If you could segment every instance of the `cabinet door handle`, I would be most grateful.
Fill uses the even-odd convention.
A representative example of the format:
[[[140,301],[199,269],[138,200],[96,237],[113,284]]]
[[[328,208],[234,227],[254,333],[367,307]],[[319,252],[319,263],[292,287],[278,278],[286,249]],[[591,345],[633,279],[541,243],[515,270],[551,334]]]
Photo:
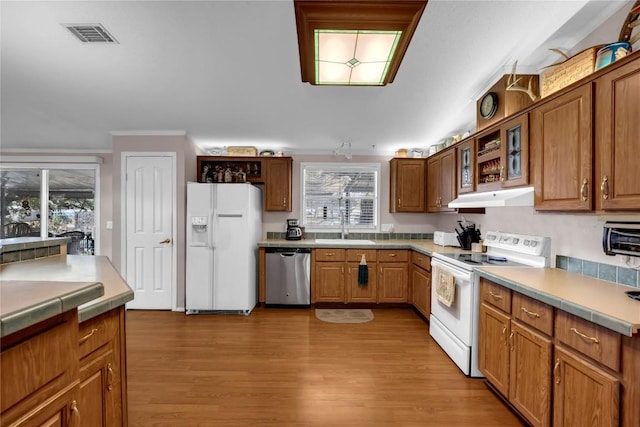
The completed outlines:
[[[556,362],[553,369],[553,375],[555,379],[555,383],[557,384],[560,384],[561,379],[558,373],[558,372],[560,365],[560,359],[556,359]]]
[[[540,314],[539,314],[535,312],[528,311],[525,307],[522,307],[521,309],[524,313],[533,318],[540,318]]]
[[[107,390],[110,391],[113,389],[114,377],[114,372],[111,363],[107,363]]]
[[[500,166],[500,180],[504,182],[505,181],[504,170],[505,169],[503,165],[501,168]]]
[[[70,409],[69,426],[72,427],[79,427],[80,425],[80,414],[76,400],[71,401]]]
[[[401,206],[401,200],[402,199],[398,198],[398,206]]]
[[[327,253],[324,255],[329,256],[333,256],[336,254],[334,253]]]
[[[582,184],[581,191],[582,201],[587,201],[588,199],[588,179],[586,178],[585,177]]]
[[[494,298],[494,299],[499,301],[503,299],[503,296],[496,294],[492,293],[494,292],[489,291],[490,296]]]
[[[393,254],[388,254],[389,257],[396,257],[396,254],[395,254],[391,253]]]
[[[502,333],[504,337],[504,340],[503,345],[506,346],[508,345],[508,340],[506,332],[507,331],[507,327],[506,324],[503,328]]]
[[[510,350],[513,351],[514,349],[513,341],[514,331],[511,331],[509,338]]]
[[[286,200],[288,199],[284,198],[283,199],[283,206],[286,206]]]
[[[586,340],[596,344],[600,342],[599,341],[596,337],[592,337],[588,336],[581,332],[576,329],[577,328],[571,327],[570,330],[581,337],[582,338]]]
[[[84,336],[79,340],[79,344],[83,344],[85,342],[97,332],[98,332],[98,330],[97,328],[93,328],[88,334]]]
[[[602,180],[600,190],[601,188],[602,198],[605,200],[607,200],[609,196],[609,190],[608,181],[608,177],[605,175]]]

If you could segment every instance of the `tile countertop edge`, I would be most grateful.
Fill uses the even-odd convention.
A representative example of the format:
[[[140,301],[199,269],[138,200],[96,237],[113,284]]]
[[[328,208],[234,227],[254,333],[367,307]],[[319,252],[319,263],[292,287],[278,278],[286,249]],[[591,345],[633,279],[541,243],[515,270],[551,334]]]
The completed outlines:
[[[19,311],[3,314],[0,319],[0,337],[4,337],[52,317],[75,308],[84,303],[89,302],[104,295],[104,288],[103,284],[99,282],[95,282],[78,289],[52,297],[31,306],[20,309]]]
[[[78,311],[79,323],[80,323],[98,316],[99,315],[121,306],[134,299],[134,293],[130,288],[129,290],[115,296],[95,302],[91,301],[78,307]]]
[[[296,241],[279,239],[270,239],[258,241],[258,247],[263,248],[318,248],[371,249],[403,249],[414,250],[431,257],[434,251],[435,253],[433,240],[373,240],[374,244],[349,244],[341,243],[337,244],[329,243],[318,243],[313,239],[305,239]],[[451,247],[437,247],[443,249],[439,252],[458,252],[462,249]]]
[[[479,276],[492,281],[498,284],[537,300],[543,302],[561,310],[566,311],[571,314],[630,337],[639,332],[639,326],[611,316],[606,314],[588,309],[565,299],[543,292],[534,289],[496,274],[485,271],[475,267],[474,270]],[[569,306],[571,310],[566,310]]]

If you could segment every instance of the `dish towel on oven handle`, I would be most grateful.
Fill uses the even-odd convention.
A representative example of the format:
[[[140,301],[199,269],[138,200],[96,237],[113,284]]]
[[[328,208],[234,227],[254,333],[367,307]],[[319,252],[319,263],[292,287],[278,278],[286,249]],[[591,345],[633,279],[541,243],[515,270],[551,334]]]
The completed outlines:
[[[361,259],[358,269],[358,285],[361,286],[367,286],[368,284],[368,267],[365,256],[363,253]]]
[[[451,307],[455,297],[455,279],[454,275],[450,272],[441,268],[437,268],[436,275],[436,294],[439,301],[448,307]]]

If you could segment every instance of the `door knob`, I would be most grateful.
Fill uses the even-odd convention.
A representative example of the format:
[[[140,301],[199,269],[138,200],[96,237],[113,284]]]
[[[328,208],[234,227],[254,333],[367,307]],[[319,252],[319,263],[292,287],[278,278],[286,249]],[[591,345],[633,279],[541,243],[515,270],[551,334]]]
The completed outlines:
[[[162,241],[158,243],[160,244],[169,244],[171,243],[171,239],[169,238],[167,238]]]

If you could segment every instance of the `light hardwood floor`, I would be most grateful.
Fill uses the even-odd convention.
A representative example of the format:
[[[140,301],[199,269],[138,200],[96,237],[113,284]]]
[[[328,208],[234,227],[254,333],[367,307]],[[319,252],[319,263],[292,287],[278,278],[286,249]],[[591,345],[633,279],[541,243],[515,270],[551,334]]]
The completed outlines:
[[[427,324],[410,309],[374,309],[375,320],[362,324],[329,324],[316,319],[312,309],[274,309],[257,308],[248,317],[232,315],[192,315],[163,311],[127,311],[127,345],[129,426],[351,426],[519,426],[523,425],[492,392],[488,390],[482,380],[466,378],[429,336]]]

